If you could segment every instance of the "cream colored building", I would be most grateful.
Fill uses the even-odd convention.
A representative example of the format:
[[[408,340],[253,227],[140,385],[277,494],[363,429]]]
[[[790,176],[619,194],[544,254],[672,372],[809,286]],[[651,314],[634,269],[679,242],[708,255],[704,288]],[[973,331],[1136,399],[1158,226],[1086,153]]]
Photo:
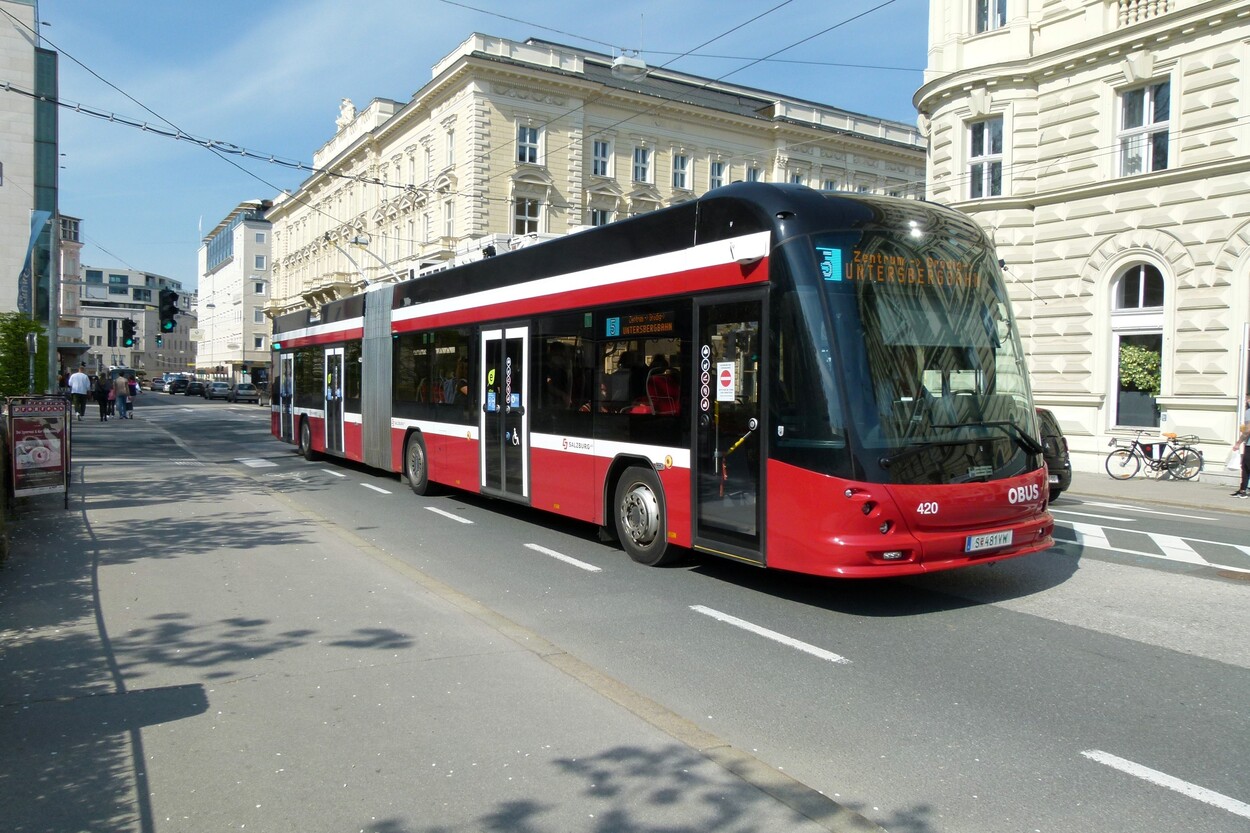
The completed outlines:
[[[476,258],[487,245],[500,251],[546,235],[560,234],[689,200],[718,185],[748,179],[805,183],[813,187],[922,196],[924,177],[924,139],[913,126],[658,68],[631,81],[632,61],[602,55],[535,40],[522,43],[475,33],[433,67],[431,79],[406,103],[376,99],[360,112],[344,99],[333,137],[314,155],[315,172],[294,194],[279,196],[266,218],[273,223],[273,313],[358,292],[365,281],[392,280],[462,259]]]
[[[928,69],[915,101],[929,141],[928,197],[971,213],[993,236],[1004,258],[1039,403],[1055,410],[1073,448],[1075,468],[1100,471],[1110,436],[1130,437],[1136,428],[1200,435],[1208,463],[1204,478],[1220,472],[1235,431],[1241,392],[1248,390],[1247,346],[1250,315],[1250,5],[1236,0],[931,0]],[[1157,393],[1150,379],[1154,362],[1159,365]]]
[[[267,382],[271,360],[269,337],[273,326],[264,313],[270,298],[272,230],[266,215],[270,203],[265,200],[248,200],[237,205],[204,237],[197,254],[198,292],[196,302],[197,328],[193,335],[196,339],[196,371],[202,378],[230,382]]]

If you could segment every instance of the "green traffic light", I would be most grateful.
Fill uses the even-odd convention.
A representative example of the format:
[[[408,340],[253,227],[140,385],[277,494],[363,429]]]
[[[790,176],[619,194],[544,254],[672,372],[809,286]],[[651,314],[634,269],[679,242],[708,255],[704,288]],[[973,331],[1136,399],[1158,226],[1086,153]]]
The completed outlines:
[[[176,321],[169,319],[161,320],[160,329],[165,333],[173,332],[176,326]]]

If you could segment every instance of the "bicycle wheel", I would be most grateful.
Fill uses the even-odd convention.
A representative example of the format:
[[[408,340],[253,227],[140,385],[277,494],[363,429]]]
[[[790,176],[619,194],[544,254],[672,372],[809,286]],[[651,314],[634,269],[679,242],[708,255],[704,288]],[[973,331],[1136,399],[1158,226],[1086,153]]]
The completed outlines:
[[[1168,470],[1172,477],[1182,480],[1189,480],[1196,476],[1201,470],[1203,461],[1201,455],[1192,448],[1182,447],[1174,450],[1167,459]]]
[[[1141,460],[1131,449],[1119,448],[1114,450],[1107,456],[1105,466],[1107,472],[1113,479],[1126,480],[1136,475],[1141,467]]]

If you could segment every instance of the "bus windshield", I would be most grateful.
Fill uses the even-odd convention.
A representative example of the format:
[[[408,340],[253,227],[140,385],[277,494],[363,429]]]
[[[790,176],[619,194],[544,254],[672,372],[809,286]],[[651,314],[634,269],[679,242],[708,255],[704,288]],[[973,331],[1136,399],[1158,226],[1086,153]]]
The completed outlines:
[[[921,222],[912,222],[910,231],[860,230],[813,235],[811,239],[833,325],[834,348],[841,358],[843,397],[861,474],[867,479],[906,484],[942,484],[983,481],[1017,476],[1041,466],[1026,368],[1009,300],[991,247],[953,227],[927,232]]]

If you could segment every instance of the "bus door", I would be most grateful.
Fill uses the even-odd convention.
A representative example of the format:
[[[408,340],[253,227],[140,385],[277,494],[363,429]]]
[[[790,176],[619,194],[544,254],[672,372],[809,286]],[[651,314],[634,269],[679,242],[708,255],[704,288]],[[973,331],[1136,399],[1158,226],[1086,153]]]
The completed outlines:
[[[528,413],[529,399],[528,369],[529,363],[529,327],[510,327],[481,332],[481,370],[477,382],[482,408],[480,426],[481,468],[481,487],[483,492],[528,501],[529,497]]]
[[[343,400],[343,373],[344,351],[342,347],[325,349],[325,372],[324,376],[325,388],[325,451],[343,453],[343,427],[344,423]]]
[[[697,303],[695,418],[695,453],[692,461],[694,537],[693,548],[757,564],[764,564],[762,537],[764,510],[763,388],[761,329],[762,299],[739,300],[730,301],[711,299]]]
[[[281,439],[290,442],[294,442],[294,427],[293,412],[294,354],[288,353],[281,355],[280,361],[279,384],[280,433]]]

